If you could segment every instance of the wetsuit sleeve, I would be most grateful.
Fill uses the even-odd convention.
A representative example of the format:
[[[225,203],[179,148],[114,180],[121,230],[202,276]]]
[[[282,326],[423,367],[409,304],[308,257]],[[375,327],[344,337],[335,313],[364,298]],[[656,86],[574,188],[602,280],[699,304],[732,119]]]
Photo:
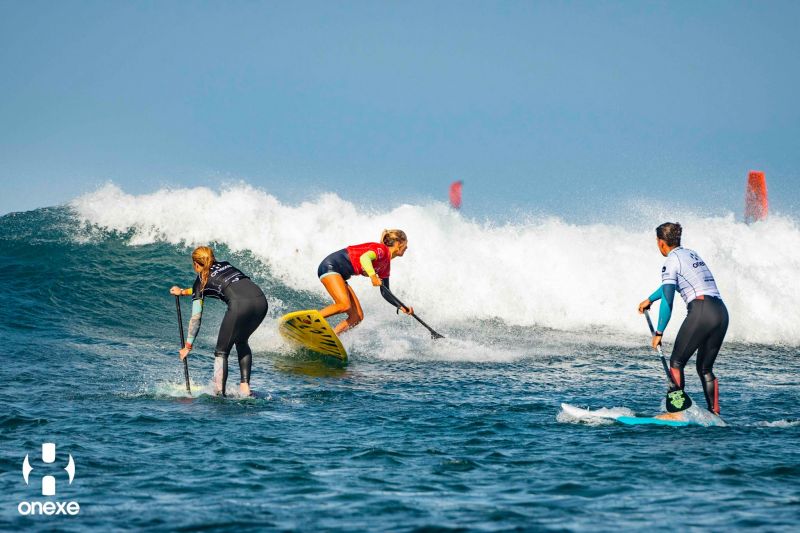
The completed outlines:
[[[404,307],[390,291],[389,284],[389,278],[382,279],[382,284],[380,289],[382,297],[389,303],[394,306],[398,308]]]
[[[192,304],[192,314],[188,328],[187,344],[192,345],[199,331],[201,323],[203,308],[203,299],[195,299]]]
[[[676,286],[672,284],[664,284],[661,289],[663,296],[660,304],[658,325],[656,333],[662,335],[671,317],[674,298],[676,290]]]
[[[662,298],[663,294],[663,286],[659,286],[659,288],[651,294],[648,298],[649,299],[651,303],[657,301]]]
[[[359,261],[363,272],[367,274],[370,278],[375,275],[375,270],[373,266],[372,262],[378,258],[375,252],[370,250],[361,255]]]

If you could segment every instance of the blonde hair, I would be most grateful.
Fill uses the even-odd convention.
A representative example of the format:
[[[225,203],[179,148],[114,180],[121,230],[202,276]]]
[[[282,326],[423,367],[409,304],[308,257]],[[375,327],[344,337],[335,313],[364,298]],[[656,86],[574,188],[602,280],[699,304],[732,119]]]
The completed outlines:
[[[397,229],[387,229],[382,232],[381,239],[382,243],[387,246],[391,246],[398,242],[404,243],[408,241],[407,237],[404,231]]]
[[[203,291],[207,283],[211,266],[216,262],[213,250],[207,246],[202,246],[195,249],[192,254],[193,261],[202,267],[199,274],[201,281],[201,285],[200,290]]]

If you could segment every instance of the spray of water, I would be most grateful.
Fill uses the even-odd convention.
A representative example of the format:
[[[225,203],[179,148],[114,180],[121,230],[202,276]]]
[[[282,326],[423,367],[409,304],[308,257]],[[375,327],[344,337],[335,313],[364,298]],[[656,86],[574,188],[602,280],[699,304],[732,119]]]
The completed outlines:
[[[656,248],[653,228],[664,219],[654,217],[648,225],[600,224],[576,225],[551,216],[496,224],[468,219],[440,203],[401,205],[377,213],[328,193],[298,205],[287,205],[265,191],[243,184],[215,191],[206,188],[164,189],[145,195],[129,195],[112,184],[72,201],[71,206],[82,222],[103,231],[129,232],[132,246],[159,241],[191,246],[213,242],[225,244],[234,251],[250,250],[280,282],[293,288],[325,294],[315,275],[318,263],[329,253],[355,243],[377,240],[383,228],[403,228],[410,237],[409,252],[392,263],[392,286],[395,293],[436,323],[496,319],[508,326],[535,326],[563,331],[616,331],[623,335],[641,334],[645,326],[635,306],[659,285],[662,259]],[[745,342],[800,345],[800,284],[796,283],[800,262],[800,230],[793,218],[776,216],[748,226],[731,215],[704,217],[684,212],[675,214],[684,227],[684,245],[699,252],[713,272],[732,316],[728,339]],[[679,302],[666,340],[675,334],[684,310]],[[366,294],[365,305],[378,298],[376,291],[355,287]]]

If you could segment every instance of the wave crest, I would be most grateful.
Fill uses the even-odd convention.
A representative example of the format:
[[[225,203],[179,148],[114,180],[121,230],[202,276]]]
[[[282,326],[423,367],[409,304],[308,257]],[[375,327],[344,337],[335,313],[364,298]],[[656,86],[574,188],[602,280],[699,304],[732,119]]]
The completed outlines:
[[[248,250],[269,267],[272,274],[294,289],[323,292],[315,274],[318,263],[329,253],[355,243],[377,240],[383,228],[400,227],[410,236],[409,253],[392,263],[394,291],[405,301],[438,320],[500,319],[510,325],[539,326],[561,330],[608,331],[647,335],[645,323],[635,308],[660,282],[661,257],[655,247],[653,227],[664,220],[652,218],[652,228],[631,228],[609,224],[571,224],[553,216],[501,224],[470,220],[441,203],[401,205],[381,211],[356,205],[333,194],[323,194],[314,200],[288,206],[267,192],[242,183],[216,191],[207,188],[165,189],[146,195],[129,195],[111,183],[70,203],[81,221],[104,230],[129,233],[131,246],[161,241],[191,246],[213,242],[223,243],[234,251]],[[680,220],[684,227],[684,245],[697,250],[712,269],[731,315],[729,340],[800,345],[800,285],[795,281],[800,265],[800,232],[794,219],[777,215],[751,226],[735,220],[734,216],[703,217],[683,213]],[[686,309],[679,303],[666,335],[670,341]],[[354,284],[359,294],[367,292],[368,282]]]

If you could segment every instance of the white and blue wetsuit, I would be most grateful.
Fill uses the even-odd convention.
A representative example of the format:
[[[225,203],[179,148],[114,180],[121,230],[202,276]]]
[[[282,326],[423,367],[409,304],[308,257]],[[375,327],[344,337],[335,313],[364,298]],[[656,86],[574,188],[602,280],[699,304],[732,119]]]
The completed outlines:
[[[671,317],[673,300],[676,290],[680,293],[688,308],[688,314],[678,333],[670,360],[674,381],[678,388],[684,388],[684,375],[683,370],[690,357],[697,351],[696,367],[703,385],[709,410],[719,413],[717,380],[711,370],[723,342],[728,326],[729,319],[727,309],[722,300],[714,278],[708,266],[695,251],[681,247],[677,247],[670,251],[662,268],[662,285],[648,298],[652,302],[661,300],[658,323],[657,334],[661,336]]]

